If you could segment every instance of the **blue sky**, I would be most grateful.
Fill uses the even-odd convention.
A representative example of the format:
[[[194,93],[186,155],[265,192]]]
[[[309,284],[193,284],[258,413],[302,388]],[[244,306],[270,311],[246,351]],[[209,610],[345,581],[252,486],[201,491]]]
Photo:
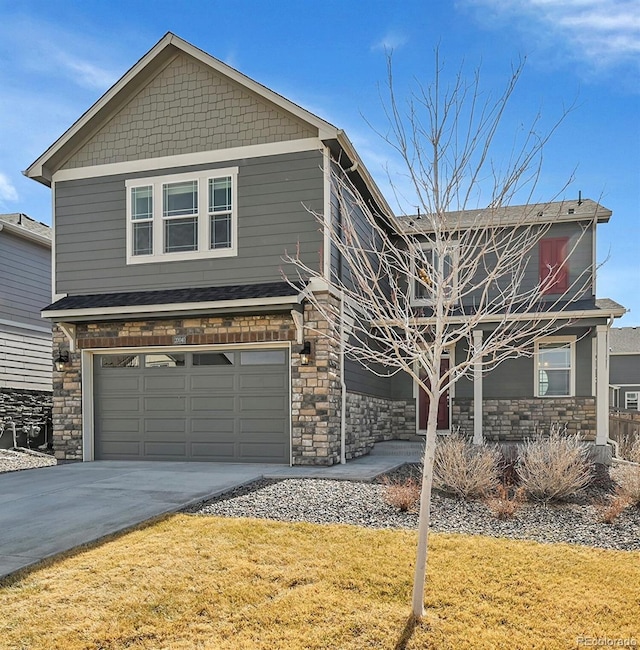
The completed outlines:
[[[579,191],[614,211],[613,219],[598,230],[598,260],[607,260],[598,275],[598,296],[612,298],[632,310],[615,325],[640,326],[640,0],[406,0],[397,3],[374,0],[366,2],[284,0],[260,1],[175,0],[29,1],[0,0],[0,212],[22,212],[50,224],[50,190],[22,176],[22,171],[169,30],[346,131],[385,194],[390,195],[386,166],[399,184],[399,166],[389,148],[369,125],[385,130],[379,91],[386,78],[385,50],[393,49],[396,89],[401,99],[416,79],[428,83],[433,70],[433,49],[439,45],[447,71],[456,71],[463,62],[469,72],[480,65],[484,89],[495,94],[503,88],[513,63],[525,55],[528,61],[505,126],[527,124],[541,110],[544,124],[550,125],[570,103],[576,105],[546,149],[537,198],[553,198],[573,173],[575,177],[563,195],[575,199]]]

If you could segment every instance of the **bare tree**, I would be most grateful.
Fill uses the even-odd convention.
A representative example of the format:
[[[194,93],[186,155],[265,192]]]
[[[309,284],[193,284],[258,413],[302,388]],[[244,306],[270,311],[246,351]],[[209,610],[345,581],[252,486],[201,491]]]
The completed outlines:
[[[589,269],[573,278],[565,292],[550,302],[548,293],[566,271],[566,267],[548,268],[545,276],[531,281],[531,259],[551,225],[554,210],[561,214],[562,203],[534,204],[530,201],[540,174],[543,148],[559,120],[544,137],[536,134],[537,116],[501,160],[491,157],[506,108],[522,72],[522,65],[514,68],[504,91],[497,99],[483,99],[478,74],[468,84],[460,73],[450,87],[443,87],[442,71],[436,59],[435,82],[414,92],[403,111],[397,104],[389,66],[388,132],[382,136],[401,157],[419,204],[418,215],[399,217],[378,212],[367,197],[360,194],[347,173],[337,167],[332,179],[337,208],[330,221],[329,238],[343,264],[326,276],[294,255],[284,257],[297,271],[287,275],[290,283],[313,280],[309,286],[335,295],[340,308],[321,298],[316,290],[308,290],[307,297],[330,325],[322,334],[344,348],[345,354],[381,376],[405,371],[427,394],[429,403],[412,610],[417,619],[423,615],[430,507],[439,398],[461,377],[489,371],[505,360],[533,353],[532,339],[551,333],[568,323],[562,311],[568,300],[584,294],[596,269]],[[454,345],[458,351],[447,370],[441,374],[441,358]],[[525,197],[525,206],[508,207],[514,196]],[[581,234],[570,243],[567,258],[577,248]],[[319,223],[325,227],[324,215],[316,214]]]

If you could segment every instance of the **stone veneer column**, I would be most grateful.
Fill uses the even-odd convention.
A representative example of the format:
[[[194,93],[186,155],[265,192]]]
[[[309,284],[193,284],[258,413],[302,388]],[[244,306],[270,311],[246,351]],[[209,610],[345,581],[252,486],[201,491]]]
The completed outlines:
[[[308,366],[301,366],[298,352],[301,347],[294,348],[292,363],[292,449],[293,465],[332,465],[340,462],[340,410],[341,402],[339,349],[322,333],[328,333],[329,325],[319,312],[307,303],[304,309],[304,339],[310,341],[312,348],[311,361]],[[337,308],[338,300],[326,294],[323,300]]]
[[[69,354],[70,362],[61,373],[53,369],[53,396],[52,419],[53,426],[52,439],[56,459],[82,460],[82,403],[81,380],[81,353],[77,351]],[[69,350],[70,346],[68,338],[58,327],[53,326],[53,353],[55,357],[60,350]]]

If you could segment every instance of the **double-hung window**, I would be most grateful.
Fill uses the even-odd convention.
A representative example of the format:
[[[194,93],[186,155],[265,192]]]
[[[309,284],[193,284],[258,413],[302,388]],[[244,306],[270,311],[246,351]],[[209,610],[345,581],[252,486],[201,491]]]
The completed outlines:
[[[640,402],[639,404],[640,396],[640,392],[632,391],[634,392],[625,392],[625,409],[636,410],[640,410]]]
[[[126,182],[127,200],[127,263],[134,264],[152,262],[195,259],[205,257],[220,257],[237,255],[237,168],[228,168],[150,178],[132,179]]]
[[[437,291],[441,291],[445,299],[449,300],[455,297],[458,284],[457,280],[458,248],[455,244],[448,245],[443,252],[439,252],[434,243],[429,242],[421,245],[420,250],[414,258],[413,264],[414,271],[412,279],[412,303],[418,305],[430,305],[434,302]]]
[[[566,397],[575,395],[575,337],[549,337],[535,342],[535,397]]]

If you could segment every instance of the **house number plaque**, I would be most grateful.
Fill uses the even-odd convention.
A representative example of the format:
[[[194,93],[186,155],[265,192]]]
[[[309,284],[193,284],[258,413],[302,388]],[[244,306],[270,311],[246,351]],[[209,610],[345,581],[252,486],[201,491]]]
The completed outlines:
[[[177,335],[173,337],[173,344],[176,345],[185,345],[187,342],[187,336],[185,335]]]

